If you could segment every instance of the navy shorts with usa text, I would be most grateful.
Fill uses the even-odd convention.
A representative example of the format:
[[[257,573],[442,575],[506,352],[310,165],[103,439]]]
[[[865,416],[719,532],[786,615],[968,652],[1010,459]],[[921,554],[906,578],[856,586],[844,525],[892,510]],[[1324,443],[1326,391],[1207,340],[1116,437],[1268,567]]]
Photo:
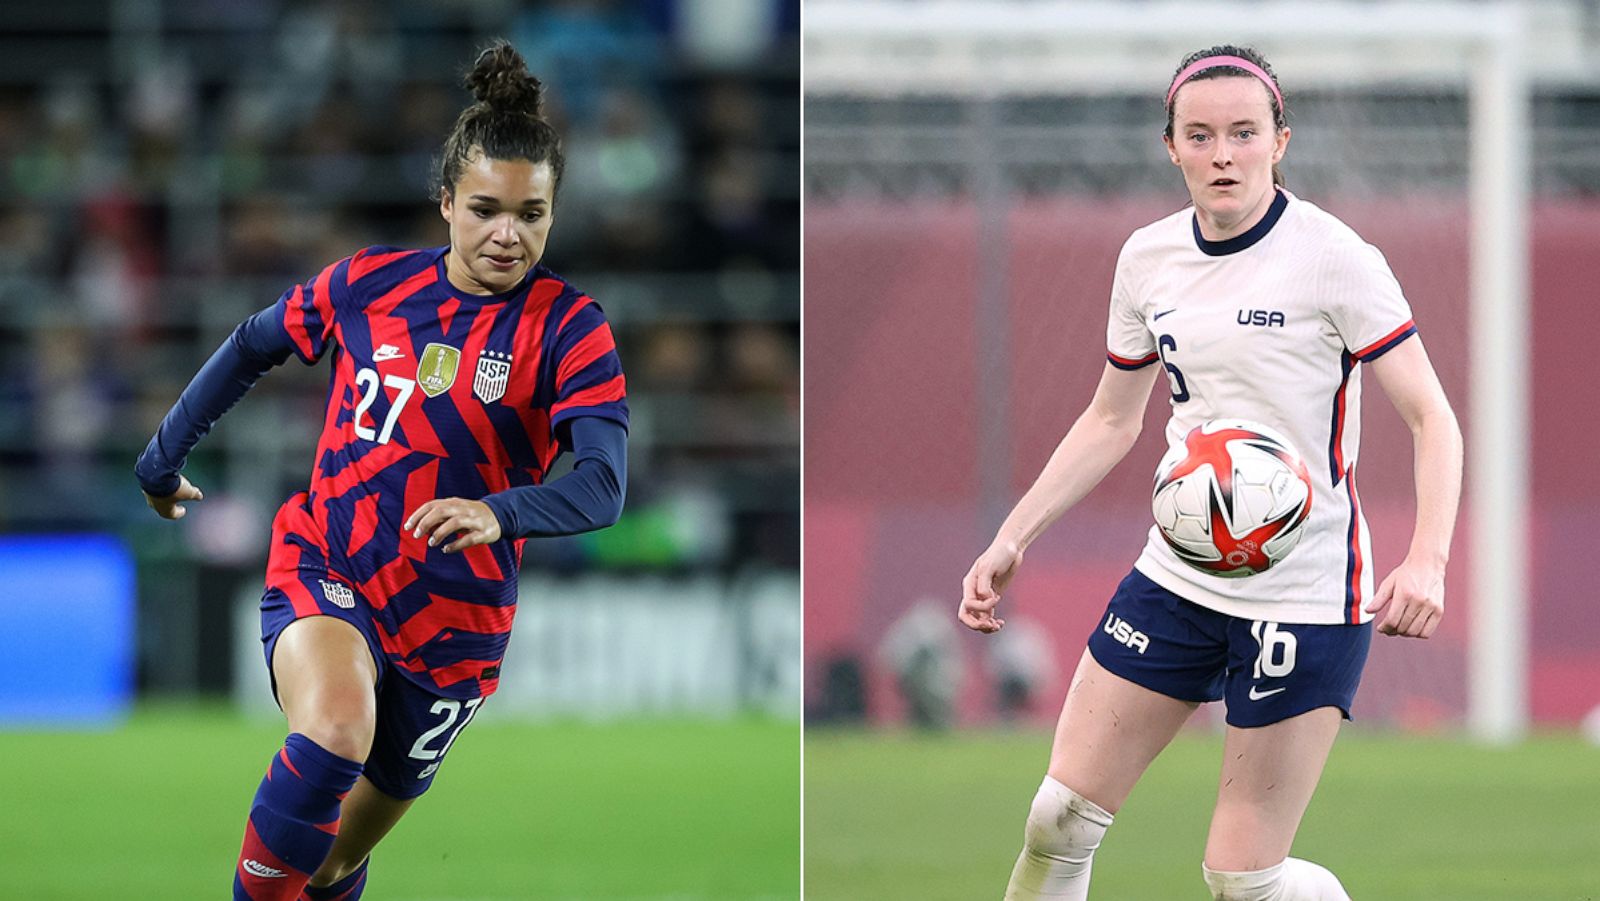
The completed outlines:
[[[447,751],[485,698],[458,700],[439,696],[416,684],[387,661],[368,602],[359,589],[326,571],[305,568],[298,570],[293,600],[282,586],[268,587],[261,602],[262,638],[275,699],[278,692],[271,662],[278,638],[289,624],[306,616],[328,615],[352,624],[366,640],[377,667],[376,725],[373,743],[362,773],[384,794],[403,800],[415,798],[427,791]]]
[[[1372,624],[1293,624],[1258,621],[1227,615],[1183,599],[1134,570],[1121,582],[1088,641],[1088,650],[1099,664],[1116,675],[1164,695],[1192,703],[1226,699],[1226,722],[1231,726],[1248,728],[1269,725],[1324,706],[1336,706],[1348,720],[1370,645]]]

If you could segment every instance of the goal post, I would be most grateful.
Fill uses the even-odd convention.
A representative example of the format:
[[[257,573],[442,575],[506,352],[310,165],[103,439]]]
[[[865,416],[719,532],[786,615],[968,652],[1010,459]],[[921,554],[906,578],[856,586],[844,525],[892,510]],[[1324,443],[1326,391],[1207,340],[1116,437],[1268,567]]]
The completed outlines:
[[[1273,41],[1275,66],[1302,84],[1347,88],[1421,82],[1456,86],[1468,99],[1469,335],[1470,444],[1467,455],[1466,562],[1472,600],[1467,651],[1467,724],[1472,737],[1491,743],[1515,742],[1526,733],[1529,718],[1527,628],[1529,493],[1529,87],[1523,7],[1513,3],[1418,2],[1414,3],[1280,2],[1270,4],[1062,2],[891,2],[887,0],[807,0],[803,25],[803,76],[806,93],[888,97],[934,93],[980,99],[1020,93],[1094,95],[1147,93],[1185,52],[1210,43]],[[985,294],[1005,284],[1003,271],[979,279]],[[1004,442],[1004,423],[986,422],[987,441]],[[1001,445],[979,447],[987,456]]]
[[[1522,738],[1528,727],[1528,547],[1530,479],[1529,466],[1529,235],[1529,88],[1522,57],[1522,32],[1516,8],[1495,9],[1497,29],[1473,47],[1474,70],[1471,82],[1470,119],[1473,124],[1469,180],[1471,219],[1471,412],[1474,428],[1468,466],[1472,598],[1472,625],[1469,644],[1469,730],[1477,739],[1505,744]]]

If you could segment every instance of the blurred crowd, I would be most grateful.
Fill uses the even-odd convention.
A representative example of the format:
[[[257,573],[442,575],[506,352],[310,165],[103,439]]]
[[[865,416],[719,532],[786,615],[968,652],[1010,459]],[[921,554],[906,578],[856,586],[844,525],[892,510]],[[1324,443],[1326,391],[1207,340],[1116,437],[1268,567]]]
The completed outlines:
[[[291,364],[270,374],[191,459],[191,476],[224,511],[241,510],[233,539],[150,537],[131,462],[188,379],[237,322],[329,263],[370,244],[437,247],[448,239],[430,188],[434,155],[468,96],[458,79],[478,47],[497,35],[512,40],[547,87],[547,111],[563,134],[568,162],[545,262],[601,301],[616,329],[635,415],[628,519],[612,533],[561,543],[545,552],[556,564],[730,568],[752,560],[788,567],[798,564],[799,380],[799,177],[798,0],[565,0],[542,4],[208,1],[134,4],[157,17],[133,22],[112,3],[97,21],[56,22],[26,43],[45,63],[0,60],[0,459],[0,532],[104,530],[126,534],[146,551],[244,562],[259,559],[269,511],[308,475],[327,374]]]

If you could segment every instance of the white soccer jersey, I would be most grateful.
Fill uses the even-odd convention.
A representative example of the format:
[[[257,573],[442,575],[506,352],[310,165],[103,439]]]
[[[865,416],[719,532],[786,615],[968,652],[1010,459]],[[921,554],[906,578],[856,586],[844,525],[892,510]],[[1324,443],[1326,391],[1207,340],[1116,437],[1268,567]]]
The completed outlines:
[[[1315,491],[1306,530],[1295,550],[1271,570],[1235,580],[1207,574],[1180,561],[1153,526],[1136,568],[1161,586],[1204,607],[1253,620],[1320,624],[1365,622],[1373,618],[1361,610],[1373,592],[1370,540],[1354,482],[1360,434],[1361,363],[1378,357],[1416,332],[1409,305],[1381,253],[1328,213],[1281,190],[1266,217],[1246,233],[1219,243],[1202,239],[1191,207],[1135,231],[1121,250],[1114,279],[1108,329],[1108,358],[1123,369],[1164,365],[1171,389],[1172,415],[1165,430],[1169,446],[1180,445],[1189,430],[1213,418],[1248,419],[1270,426],[1289,439],[1306,463]]]

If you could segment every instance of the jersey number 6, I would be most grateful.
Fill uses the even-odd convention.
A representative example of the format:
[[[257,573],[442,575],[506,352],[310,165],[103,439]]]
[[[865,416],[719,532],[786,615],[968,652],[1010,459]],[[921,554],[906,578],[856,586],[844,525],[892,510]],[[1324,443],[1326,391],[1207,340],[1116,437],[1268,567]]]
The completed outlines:
[[[357,437],[364,440],[384,444],[389,442],[400,413],[416,387],[415,381],[396,375],[390,375],[383,378],[382,383],[388,387],[398,391],[398,395],[391,404],[381,430],[375,433],[373,426],[363,424],[363,418],[376,399],[379,385],[379,374],[371,368],[363,368],[357,372],[355,382],[363,391],[362,397],[356,408],[354,418],[354,430]]]
[[[1251,633],[1257,642],[1260,649],[1254,668],[1254,677],[1259,680],[1264,676],[1271,678],[1280,678],[1292,672],[1296,663],[1297,640],[1294,634],[1280,628],[1279,624],[1273,622],[1253,621],[1251,625]]]
[[[1177,350],[1176,340],[1170,335],[1159,335],[1158,350],[1164,367],[1167,371],[1171,386],[1173,403],[1187,402],[1190,398],[1183,375],[1167,358],[1167,350]]]

